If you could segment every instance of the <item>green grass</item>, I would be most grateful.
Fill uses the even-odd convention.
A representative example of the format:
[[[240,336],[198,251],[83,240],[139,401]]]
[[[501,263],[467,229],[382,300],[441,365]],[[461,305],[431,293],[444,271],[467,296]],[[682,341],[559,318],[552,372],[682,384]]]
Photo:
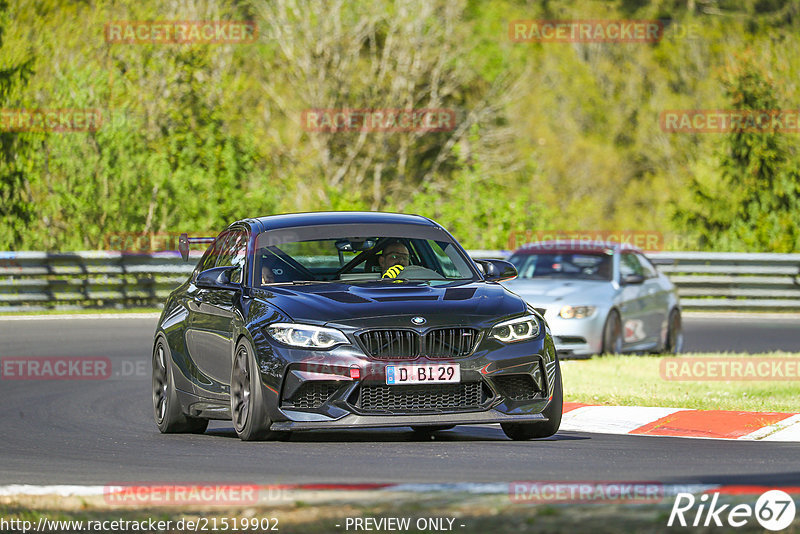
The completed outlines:
[[[607,405],[676,407],[712,410],[772,411],[783,412],[800,412],[800,403],[797,380],[676,381],[663,379],[659,368],[664,356],[596,356],[588,360],[561,361],[565,401]],[[727,357],[741,359],[744,363],[749,358],[800,358],[800,353],[773,352],[757,355],[722,353],[710,354],[706,353],[682,354],[680,358],[694,358]]]
[[[124,308],[120,309],[110,308],[85,309],[65,310],[41,310],[23,311],[25,310],[0,312],[0,317],[12,315],[29,315],[33,316],[44,315],[73,315],[96,314],[112,314],[135,313],[161,313],[162,310],[158,308],[141,307],[139,308]]]

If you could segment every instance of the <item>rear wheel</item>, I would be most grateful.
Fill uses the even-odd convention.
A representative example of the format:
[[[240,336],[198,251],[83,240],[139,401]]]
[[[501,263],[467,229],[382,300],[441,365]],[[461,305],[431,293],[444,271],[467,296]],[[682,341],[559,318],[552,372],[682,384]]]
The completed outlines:
[[[159,337],[155,345],[152,360],[152,380],[154,419],[161,433],[204,433],[208,425],[208,419],[190,417],[183,414],[174,383],[171,362],[171,355],[167,344],[164,338]]]
[[[682,320],[679,310],[673,309],[670,313],[669,317],[667,335],[664,350],[665,353],[678,354],[682,350],[684,338],[682,330]]]
[[[249,343],[243,340],[237,346],[233,363],[230,390],[232,420],[237,434],[242,441],[252,441],[274,439],[285,437],[286,433],[269,431],[271,421],[268,416],[255,359],[255,354]]]
[[[550,403],[542,413],[549,420],[545,422],[525,423],[501,423],[501,427],[506,436],[513,440],[527,440],[537,438],[545,438],[554,435],[559,429],[563,411],[563,397],[562,382],[560,370],[560,366],[557,362],[555,377],[555,383],[553,397]]]
[[[620,354],[622,350],[623,339],[622,334],[622,324],[619,313],[615,310],[612,310],[609,314],[606,320],[603,331],[603,341],[602,352],[606,354]]]

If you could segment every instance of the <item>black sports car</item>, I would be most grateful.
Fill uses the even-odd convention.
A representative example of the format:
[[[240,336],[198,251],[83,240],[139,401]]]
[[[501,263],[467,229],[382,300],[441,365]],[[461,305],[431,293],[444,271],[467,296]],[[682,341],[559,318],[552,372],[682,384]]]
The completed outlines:
[[[214,240],[187,281],[168,297],[155,334],[153,358],[153,403],[155,420],[161,432],[204,432],[210,419],[232,419],[236,434],[243,440],[278,438],[297,430],[368,427],[409,426],[420,432],[443,430],[459,424],[498,423],[512,440],[552,436],[559,428],[562,412],[561,371],[550,331],[541,315],[497,282],[517,276],[513,265],[500,260],[472,260],[449,233],[432,220],[420,216],[369,212],[329,212],[279,215],[234,222]]]

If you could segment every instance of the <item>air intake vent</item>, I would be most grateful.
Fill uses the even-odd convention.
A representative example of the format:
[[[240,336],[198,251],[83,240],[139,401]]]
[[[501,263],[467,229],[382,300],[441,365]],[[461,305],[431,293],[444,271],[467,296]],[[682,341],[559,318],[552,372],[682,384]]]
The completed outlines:
[[[326,292],[320,293],[320,295],[338,302],[345,303],[366,303],[371,302],[364,298],[349,292],[341,291],[335,292]]]
[[[319,408],[337,391],[339,384],[335,383],[318,381],[307,381],[301,385],[292,398],[283,402],[283,407],[312,409]]]
[[[471,409],[478,409],[488,397],[483,390],[481,381],[472,383],[410,385],[400,386],[362,386],[360,390],[357,407],[364,411],[371,411],[401,413],[410,413],[448,411]]]
[[[476,288],[448,288],[445,293],[443,300],[467,300],[473,297],[476,291]]]
[[[514,374],[512,375],[503,375],[495,377],[493,380],[501,395],[511,400],[518,401],[541,399],[541,392],[535,379],[530,374]]]

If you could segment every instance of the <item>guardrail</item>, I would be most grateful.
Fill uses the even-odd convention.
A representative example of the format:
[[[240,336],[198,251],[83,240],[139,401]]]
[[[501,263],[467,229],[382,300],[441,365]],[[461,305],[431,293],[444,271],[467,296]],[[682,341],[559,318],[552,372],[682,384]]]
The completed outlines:
[[[54,309],[159,307],[170,292],[185,280],[201,255],[201,251],[192,251],[189,262],[184,262],[177,252],[134,255],[116,252],[93,251],[58,253],[32,252],[0,252],[0,312]],[[659,252],[648,255],[663,273],[668,275],[678,287],[684,309],[800,311],[800,254],[766,254],[679,252]],[[475,258],[506,258],[510,252],[495,250],[467,251]]]
[[[100,307],[128,308],[161,306],[167,295],[187,278],[202,253],[192,251],[190,262],[184,262],[177,252],[134,255],[117,252],[91,251],[86,252],[51,253],[39,252],[0,252],[0,311],[59,309],[67,310]]]
[[[659,252],[648,255],[659,270],[667,275],[678,288],[682,306],[687,309],[720,309],[800,310],[800,254],[754,253]]]

